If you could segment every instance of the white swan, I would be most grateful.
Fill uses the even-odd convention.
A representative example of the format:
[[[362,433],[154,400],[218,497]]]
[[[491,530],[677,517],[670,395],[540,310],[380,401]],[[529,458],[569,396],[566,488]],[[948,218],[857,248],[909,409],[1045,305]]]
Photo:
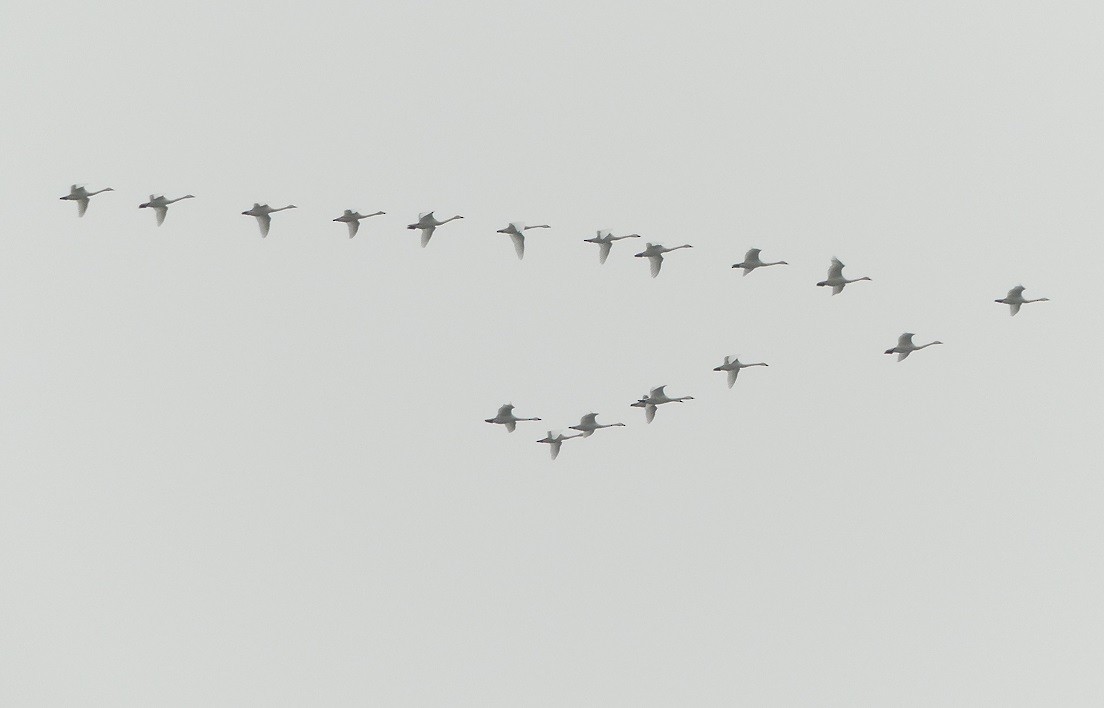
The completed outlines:
[[[526,226],[523,222],[512,222],[506,227],[495,232],[509,235],[512,241],[519,260],[523,259],[525,247],[524,232],[525,230],[537,228],[552,228],[547,224]]]
[[[605,263],[611,250],[614,241],[631,238],[640,238],[640,234],[632,234],[621,236],[614,236],[609,230],[598,230],[595,237],[584,239],[584,242],[594,243],[600,245],[599,258],[600,265]]]
[[[489,419],[485,419],[485,422],[493,424],[501,424],[505,426],[508,432],[514,432],[516,428],[516,423],[520,421],[538,421],[542,419],[536,417],[528,418],[522,418],[516,417],[513,413],[514,405],[510,404],[505,404],[500,407],[495,417]]]
[[[778,265],[788,265],[787,261],[763,262],[760,258],[761,249],[755,248],[748,250],[742,262],[731,266],[733,268],[742,268],[744,277],[757,268]]]
[[[168,205],[185,199],[194,198],[194,195],[189,194],[175,199],[167,199],[162,195],[158,195],[150,194],[148,202],[139,205],[139,208],[150,208],[154,209],[158,226],[162,225],[167,214]]]
[[[419,221],[406,227],[412,230],[416,229],[421,230],[421,247],[426,247],[437,227],[454,220],[463,218],[461,215],[457,215],[444,220],[437,220],[434,216],[433,211],[419,214]]]
[[[743,364],[735,357],[725,356],[724,363],[719,366],[714,368],[713,371],[723,372],[727,372],[727,382],[728,388],[732,388],[741,369],[754,366],[768,366],[768,364],[763,362],[755,363]]]
[[[658,244],[647,243],[644,251],[635,255],[635,257],[644,257],[649,259],[651,275],[654,279],[659,274],[663,260],[663,254],[676,250],[684,248],[693,248],[688,244],[681,245],[676,247],[668,248]]]
[[[897,345],[885,351],[884,354],[898,354],[897,361],[901,361],[908,357],[910,353],[930,346],[944,344],[940,341],[935,341],[922,345],[916,345],[912,343],[913,333],[904,333],[899,336]]]
[[[571,435],[565,436],[561,433],[557,431],[556,432],[549,430],[546,437],[537,441],[539,443],[550,444],[551,459],[554,460],[558,457],[562,444],[565,440],[582,437],[582,434]]]
[[[256,218],[263,238],[267,236],[269,232],[271,221],[271,214],[280,211],[298,208],[294,205],[289,205],[279,208],[273,208],[266,204],[254,203],[253,207],[247,211],[243,211],[242,215],[252,216]]]
[[[665,386],[660,386],[650,390],[649,394],[640,398],[637,402],[631,404],[631,407],[641,407],[645,409],[647,423],[651,423],[654,418],[657,406],[667,403],[674,402],[682,402],[686,400],[693,400],[693,396],[686,396],[675,398],[669,397],[665,392]]]
[[[1009,290],[1005,298],[994,300],[998,303],[1010,305],[1010,315],[1014,316],[1018,313],[1022,304],[1049,301],[1047,297],[1032,299],[1027,299],[1023,298],[1022,294],[1025,289],[1023,285],[1018,285]]]
[[[816,284],[818,286],[828,286],[832,288],[832,295],[838,294],[843,291],[845,285],[865,280],[868,281],[872,279],[866,276],[855,279],[848,279],[843,277],[842,272],[844,264],[834,257],[833,258],[828,273],[827,279]]]
[[[78,216],[83,217],[86,212],[89,202],[90,197],[104,192],[115,191],[110,187],[104,188],[96,191],[90,192],[82,185],[73,184],[71,188],[70,194],[60,197],[61,200],[67,200],[76,201],[78,205]]]
[[[341,222],[346,223],[348,227],[349,237],[351,239],[357,234],[360,220],[371,217],[386,214],[382,211],[378,211],[370,214],[361,214],[353,210],[345,209],[343,215],[332,220],[335,222]]]
[[[600,424],[596,422],[597,413],[588,413],[581,418],[578,425],[569,426],[570,429],[581,431],[582,437],[588,437],[594,433],[598,429],[613,427],[624,427],[625,423],[604,424]]]

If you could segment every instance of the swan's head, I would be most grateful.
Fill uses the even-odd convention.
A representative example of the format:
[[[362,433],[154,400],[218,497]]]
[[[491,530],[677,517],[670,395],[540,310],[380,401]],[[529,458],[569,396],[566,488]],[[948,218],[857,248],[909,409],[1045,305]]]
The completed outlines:
[[[936,340],[938,341],[935,341],[931,344],[937,344],[942,345],[943,343],[943,342]]]
[[[110,187],[107,187],[100,191],[102,191],[106,192],[107,191],[115,191],[114,189]]]

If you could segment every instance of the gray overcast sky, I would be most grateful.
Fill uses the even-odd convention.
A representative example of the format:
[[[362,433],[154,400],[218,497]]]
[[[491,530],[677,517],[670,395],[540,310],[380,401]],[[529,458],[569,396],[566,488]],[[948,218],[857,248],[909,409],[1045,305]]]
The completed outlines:
[[[1099,2],[562,2],[76,3],[7,3],[0,12],[0,148],[0,703],[7,705],[587,705],[1099,705],[1104,698],[1104,592],[1099,303],[1104,168],[1104,9]],[[618,244],[604,267],[586,238],[601,227],[695,248],[672,254],[653,281],[633,242]],[[629,426],[567,443],[554,465],[536,439],[592,410]],[[870,281],[832,297],[816,286],[833,254]],[[662,408],[651,426],[628,404],[656,384],[696,400]],[[506,400],[546,420],[510,434],[482,422]],[[425,251],[405,225],[426,209],[467,218],[441,228]],[[898,364],[882,353],[903,330],[946,342]],[[742,277],[729,268],[752,245],[792,264]],[[993,301],[1017,283],[1050,300],[1011,317]],[[728,353],[772,365],[745,372],[731,392],[712,370]],[[531,234],[524,262],[497,230],[513,219],[554,226]],[[59,198],[73,181],[117,190],[94,198],[85,219]],[[137,206],[151,192],[198,196],[171,208],[163,228]],[[267,240],[242,212],[255,201],[301,208],[276,215]],[[383,210],[351,242],[334,218],[344,209]]]

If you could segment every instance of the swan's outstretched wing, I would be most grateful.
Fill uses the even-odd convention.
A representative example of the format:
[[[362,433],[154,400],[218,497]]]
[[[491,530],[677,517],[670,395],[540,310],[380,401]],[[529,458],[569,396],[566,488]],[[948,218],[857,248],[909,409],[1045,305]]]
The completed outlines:
[[[756,248],[752,248],[747,251],[745,255],[744,262],[753,262],[759,260],[759,254],[761,253],[761,249]]]
[[[435,230],[434,226],[421,227],[421,247],[425,248],[428,244]]]
[[[254,216],[257,220],[262,237],[266,237],[269,232],[271,221],[270,215],[266,214],[258,214]]]
[[[596,413],[589,413],[581,417],[579,424],[580,427],[590,427],[596,425]]]
[[[899,336],[897,346],[899,348],[910,348],[913,346],[912,337],[915,336],[911,333],[904,333]]]
[[[89,197],[85,196],[80,198],[76,200],[78,205],[78,217],[83,217],[85,214],[89,204]]]
[[[1021,285],[1018,285],[1009,290],[1007,294],[1007,298],[1014,299],[1022,296],[1022,294],[1025,289],[1025,287]]]
[[[899,362],[904,360],[904,359],[908,357],[911,352],[906,350],[907,351],[904,351],[898,352],[897,361]]]
[[[167,213],[167,206],[162,205],[160,206],[155,206],[154,209],[156,216],[156,222],[158,226],[162,225],[166,217]]]
[[[562,440],[556,439],[550,443],[550,447],[551,459],[554,460],[558,457],[559,452],[562,445]]]
[[[646,421],[647,423],[651,423],[654,419],[657,408],[655,404],[649,403],[645,405]]]
[[[832,287],[832,295],[836,295],[842,292],[845,286],[844,284],[840,284]]]
[[[655,254],[647,257],[649,258],[651,277],[656,278],[660,271],[663,260],[663,256],[660,254]]]
[[[511,433],[516,430],[516,421],[508,420],[505,424],[506,430]]]
[[[739,368],[733,369],[727,371],[727,382],[728,388],[732,388],[737,379]]]
[[[604,264],[609,256],[612,246],[612,242],[601,242],[599,245],[600,249],[599,254],[599,260],[600,264]]]
[[[354,218],[345,223],[347,223],[349,237],[350,239],[354,237],[358,233],[359,225],[359,220]]]
[[[836,258],[833,258],[828,271],[828,278],[829,280],[842,278],[842,270],[845,265]]]
[[[1021,305],[1018,301],[1010,304],[1010,315],[1014,316],[1019,312]]]
[[[511,241],[513,242],[514,248],[519,260],[523,259],[525,250],[525,244],[524,235],[519,232],[509,233]]]
[[[513,409],[513,405],[509,404],[503,404],[498,410],[496,417],[509,417]]]

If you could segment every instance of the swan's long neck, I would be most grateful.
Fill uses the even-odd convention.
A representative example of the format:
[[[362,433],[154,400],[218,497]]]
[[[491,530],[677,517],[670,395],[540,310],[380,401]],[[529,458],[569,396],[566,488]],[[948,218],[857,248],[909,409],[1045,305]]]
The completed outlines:
[[[550,225],[529,225],[531,226],[527,226],[522,230],[525,230],[537,228],[551,228]]]
[[[849,283],[853,283],[861,281],[869,281],[872,279],[865,276],[858,278],[854,279],[850,279],[842,278],[842,282],[846,284]]]
[[[462,216],[458,215],[451,217],[442,221],[437,222],[438,224],[439,225],[450,222],[450,221],[462,218]]]
[[[91,192],[87,192],[85,196],[91,196],[108,191],[114,191],[110,188],[105,188],[103,189]]]
[[[686,248],[691,248],[693,247],[689,244],[685,244],[667,249],[669,251],[671,251]]]
[[[751,363],[742,365],[745,367],[758,366],[768,366],[768,364],[764,362],[759,362],[757,363]]]
[[[939,344],[943,343],[939,341],[934,341],[929,343],[922,345],[914,347],[915,350],[919,350],[928,347]]]
[[[1025,303],[1039,302],[1044,301],[1048,301],[1048,298],[1043,297],[1045,298],[1029,299],[1023,299],[1022,302]]]
[[[190,198],[194,198],[194,195],[189,194],[175,199],[166,200],[166,204],[170,204],[186,199]]]
[[[296,206],[294,205],[289,205],[284,207],[272,209],[269,211],[274,212],[296,208]]]
[[[784,261],[777,261],[775,262],[766,262],[760,265],[764,266],[783,265],[788,263]]]

